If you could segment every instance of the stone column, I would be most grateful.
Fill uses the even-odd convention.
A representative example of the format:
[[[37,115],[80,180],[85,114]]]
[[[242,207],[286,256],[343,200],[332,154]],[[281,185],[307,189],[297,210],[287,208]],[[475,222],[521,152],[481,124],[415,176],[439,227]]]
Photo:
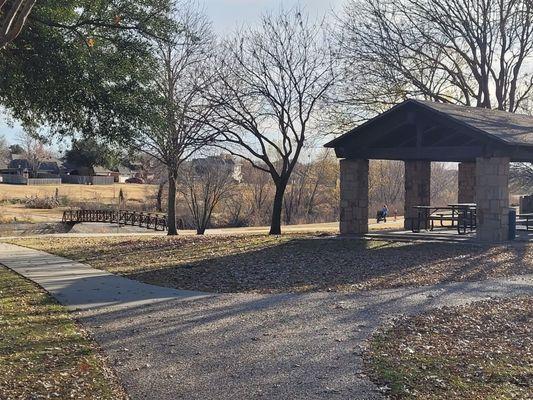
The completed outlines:
[[[476,162],[465,162],[459,163],[458,174],[458,203],[475,203],[476,183]]]
[[[340,161],[340,234],[363,234],[368,232],[368,180],[369,164],[368,160],[360,159],[352,160],[344,159]]]
[[[430,193],[431,171],[431,161],[405,161],[405,191],[404,214],[405,219],[404,224],[405,229],[411,229],[413,220],[417,216],[417,212],[413,208],[413,206],[422,205],[430,205]]]
[[[481,241],[495,243],[502,242],[508,240],[509,189],[509,158],[499,157],[494,157],[490,158],[476,158],[476,190],[477,212],[477,238]]]
[[[528,195],[530,196],[524,196],[520,197],[519,204],[519,209],[521,214],[529,213],[533,213],[533,195]]]

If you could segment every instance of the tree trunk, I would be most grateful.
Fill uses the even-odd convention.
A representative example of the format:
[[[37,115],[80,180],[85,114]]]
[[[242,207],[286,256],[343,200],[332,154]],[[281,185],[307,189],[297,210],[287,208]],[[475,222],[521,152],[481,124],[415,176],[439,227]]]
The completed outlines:
[[[167,215],[168,235],[178,235],[177,229],[176,218],[176,187],[177,175],[169,171],[168,192],[168,200]]]
[[[164,182],[161,182],[159,185],[157,195],[156,204],[156,208],[158,212],[162,212],[163,211],[162,206],[163,198]]]
[[[281,235],[281,219],[282,211],[283,199],[287,184],[286,182],[281,182],[276,184],[276,189],[273,204],[272,212],[271,225],[269,235]]]
[[[196,231],[197,235],[204,235],[205,233],[206,228],[204,227],[198,227]]]

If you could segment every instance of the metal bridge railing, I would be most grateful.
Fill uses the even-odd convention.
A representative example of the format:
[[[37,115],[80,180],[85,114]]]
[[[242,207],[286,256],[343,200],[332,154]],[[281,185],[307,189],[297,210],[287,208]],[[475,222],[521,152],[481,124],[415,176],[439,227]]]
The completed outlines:
[[[159,230],[163,231],[167,229],[167,217],[165,214],[140,212],[123,210],[64,210],[62,221],[65,223],[94,222],[105,222],[142,227],[148,229]]]

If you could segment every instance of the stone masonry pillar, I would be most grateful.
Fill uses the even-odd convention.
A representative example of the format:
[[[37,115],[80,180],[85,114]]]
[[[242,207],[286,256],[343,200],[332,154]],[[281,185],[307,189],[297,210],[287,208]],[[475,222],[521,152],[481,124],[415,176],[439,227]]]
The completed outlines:
[[[404,213],[405,220],[404,223],[404,227],[406,230],[412,228],[413,219],[417,216],[417,212],[413,208],[413,206],[422,205],[430,205],[430,193],[431,171],[431,161],[405,161],[405,190]]]
[[[503,157],[494,157],[490,158],[476,158],[476,191],[477,213],[477,238],[481,241],[495,243],[502,242],[508,240],[509,189],[509,173],[510,159]]]
[[[340,234],[363,234],[368,232],[368,180],[369,164],[368,160],[362,159],[351,160],[347,159],[340,160]]]
[[[459,163],[458,170],[458,203],[475,203],[476,185],[476,162],[463,162]]]

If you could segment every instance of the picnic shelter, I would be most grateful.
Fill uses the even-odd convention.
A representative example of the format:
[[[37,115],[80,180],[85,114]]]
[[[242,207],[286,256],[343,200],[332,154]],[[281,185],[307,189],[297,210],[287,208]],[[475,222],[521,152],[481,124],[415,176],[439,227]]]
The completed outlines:
[[[340,234],[364,234],[368,232],[368,181],[369,159],[398,160],[405,162],[405,230],[410,228],[416,215],[415,206],[430,206],[430,190],[431,162],[458,162],[458,203],[476,203],[476,237],[482,241],[495,243],[507,240],[509,233],[509,171],[511,162],[533,162],[533,117],[496,110],[409,99],[326,144],[326,147],[334,148],[340,162]]]

